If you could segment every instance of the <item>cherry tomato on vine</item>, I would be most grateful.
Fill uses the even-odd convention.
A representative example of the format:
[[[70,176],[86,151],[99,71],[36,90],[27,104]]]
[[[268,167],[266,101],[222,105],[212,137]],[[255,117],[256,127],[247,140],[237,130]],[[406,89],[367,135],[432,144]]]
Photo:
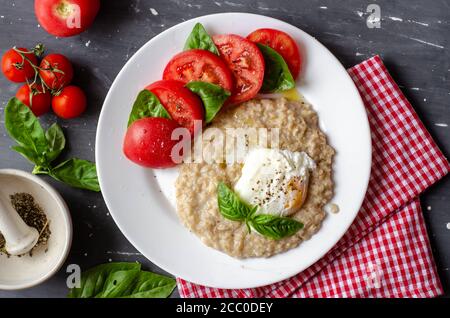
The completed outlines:
[[[69,119],[77,117],[83,113],[86,108],[87,103],[85,94],[79,87],[71,85],[64,88],[62,90],[58,95],[53,97],[52,102],[52,108],[56,115],[60,117],[65,119]]]
[[[49,54],[42,59],[40,66],[39,74],[41,78],[44,82],[49,88],[58,90],[68,85],[72,81],[73,77],[73,68],[71,63],[64,55],[60,54]]]
[[[37,59],[33,52],[30,51],[25,48],[12,48],[5,53],[2,58],[2,71],[5,76],[11,81],[18,83],[24,82],[28,79],[34,78],[35,71],[30,62],[35,65],[37,64]],[[22,56],[19,52],[25,52]]]
[[[16,98],[29,107],[35,116],[40,116],[48,112],[51,107],[52,97],[49,91],[47,90],[44,92],[41,85],[34,84],[30,87],[27,83],[19,88],[16,94]]]

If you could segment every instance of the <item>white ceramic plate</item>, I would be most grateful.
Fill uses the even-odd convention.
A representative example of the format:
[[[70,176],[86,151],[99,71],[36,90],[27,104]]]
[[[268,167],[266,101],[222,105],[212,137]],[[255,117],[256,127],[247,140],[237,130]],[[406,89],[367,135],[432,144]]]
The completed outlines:
[[[119,228],[135,247],[152,262],[176,276],[206,286],[225,288],[245,288],[261,286],[282,280],[301,272],[318,260],[333,247],[346,231],[356,216],[365,194],[370,174],[371,160],[371,143],[369,125],[363,104],[355,86],[346,71],[336,58],[314,38],[290,24],[268,17],[244,13],[224,13],[201,17],[176,25],[148,41],[125,65],[113,83],[105,100],[99,120],[96,141],[96,158],[101,189],[107,205]],[[269,258],[238,260],[206,246],[179,222],[175,209],[174,184],[178,170],[153,170],[140,167],[127,160],[122,152],[122,143],[133,102],[139,91],[149,84],[161,78],[163,69],[171,56],[182,50],[185,40],[196,22],[201,22],[211,34],[234,33],[245,36],[257,28],[275,28],[287,32],[300,44],[305,58],[304,71],[297,87],[319,114],[321,128],[327,133],[330,143],[337,151],[334,164],[335,196],[332,201],[340,206],[340,213],[328,215],[318,233],[298,247],[282,254]]]

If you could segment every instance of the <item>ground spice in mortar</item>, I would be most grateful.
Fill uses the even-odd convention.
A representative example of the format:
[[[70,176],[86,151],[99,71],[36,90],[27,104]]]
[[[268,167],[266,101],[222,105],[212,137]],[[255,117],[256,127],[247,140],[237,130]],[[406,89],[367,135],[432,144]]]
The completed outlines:
[[[34,198],[31,194],[25,193],[14,193],[16,194],[10,195],[11,203],[13,207],[18,213],[27,225],[36,228],[39,233],[39,237],[37,242],[34,248],[29,252],[31,257],[33,249],[39,246],[47,244],[49,238],[51,233],[46,215],[40,206],[35,202]],[[4,247],[5,245],[5,241],[3,236],[0,232],[0,253],[4,253],[7,254]]]

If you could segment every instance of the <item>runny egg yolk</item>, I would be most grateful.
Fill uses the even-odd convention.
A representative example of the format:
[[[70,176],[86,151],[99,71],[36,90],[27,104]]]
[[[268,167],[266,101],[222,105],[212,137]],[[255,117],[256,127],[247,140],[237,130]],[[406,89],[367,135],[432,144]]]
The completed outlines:
[[[310,173],[315,167],[314,161],[304,152],[292,152],[288,150],[284,150],[263,148],[256,148],[249,151],[245,159],[241,176],[234,188],[241,199],[252,205],[257,207],[256,213],[261,214],[269,214],[281,216],[286,216],[298,211],[302,206],[306,199]]]
[[[305,175],[304,177],[294,177],[289,181],[288,186],[289,199],[285,206],[286,209],[295,210],[293,211],[300,209],[306,199],[308,183],[309,183],[309,175]]]

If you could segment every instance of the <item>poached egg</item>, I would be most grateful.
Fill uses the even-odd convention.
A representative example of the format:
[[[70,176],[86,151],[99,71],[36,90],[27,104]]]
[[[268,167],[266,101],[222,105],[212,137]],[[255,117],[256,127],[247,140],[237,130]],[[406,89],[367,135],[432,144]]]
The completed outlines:
[[[280,216],[287,216],[299,210],[303,204],[306,198],[310,171],[316,167],[315,162],[304,152],[294,152],[286,150],[263,148],[255,148],[250,150],[245,158],[241,176],[234,188],[240,198],[253,206],[257,207],[256,214],[268,214]]]

